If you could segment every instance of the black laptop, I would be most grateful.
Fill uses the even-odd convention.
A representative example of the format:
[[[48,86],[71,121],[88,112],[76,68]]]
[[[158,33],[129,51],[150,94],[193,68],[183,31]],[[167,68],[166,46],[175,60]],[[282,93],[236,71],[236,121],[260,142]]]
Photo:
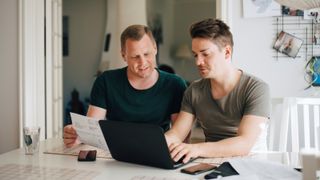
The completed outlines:
[[[182,161],[174,162],[171,157],[169,151],[164,135],[163,129],[160,127],[155,125],[147,124],[124,122],[107,120],[100,120],[99,123],[107,144],[110,152],[113,158],[119,161],[134,163],[151,166],[167,169],[173,169],[186,165]]]

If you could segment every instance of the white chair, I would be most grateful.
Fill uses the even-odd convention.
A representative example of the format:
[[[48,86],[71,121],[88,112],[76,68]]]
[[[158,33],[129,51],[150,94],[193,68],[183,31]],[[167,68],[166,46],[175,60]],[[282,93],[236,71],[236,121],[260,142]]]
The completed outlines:
[[[293,98],[284,98],[282,102],[279,100],[275,102],[273,99],[272,103],[273,105],[272,110],[274,110],[276,106],[280,104],[282,107],[282,112],[279,119],[273,116],[271,116],[269,127],[269,150],[273,150],[285,152],[299,152],[303,148],[307,149],[310,148],[315,148],[319,150],[319,138],[320,134],[319,130],[320,102],[320,98]]]
[[[317,179],[317,174],[320,169],[320,151],[319,147],[320,133],[319,121],[320,111],[320,98],[311,98],[284,98],[272,99],[272,110],[271,119],[269,125],[269,150],[287,152],[299,152],[301,159],[291,159],[291,164],[300,164],[303,168],[303,180]]]
[[[268,137],[267,135],[268,149],[270,151],[278,151],[279,149],[279,138],[278,138],[280,134],[280,120],[282,116],[283,98],[272,98],[271,101],[271,116],[268,125]]]

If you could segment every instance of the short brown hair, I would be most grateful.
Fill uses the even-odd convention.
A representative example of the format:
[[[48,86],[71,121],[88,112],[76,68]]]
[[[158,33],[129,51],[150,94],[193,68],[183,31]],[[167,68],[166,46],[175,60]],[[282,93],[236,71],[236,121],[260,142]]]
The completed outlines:
[[[228,25],[227,25],[222,21],[218,19],[209,18],[195,23],[190,26],[190,32],[191,38],[204,38],[212,40],[219,48],[221,51],[221,48],[227,46],[225,45],[230,45],[232,49],[234,44],[232,34]]]
[[[122,32],[121,37],[121,51],[123,51],[125,50],[125,46],[126,40],[130,39],[137,40],[141,40],[146,33],[153,42],[154,43],[156,43],[151,30],[147,26],[141,25],[132,25],[130,26],[129,26]]]

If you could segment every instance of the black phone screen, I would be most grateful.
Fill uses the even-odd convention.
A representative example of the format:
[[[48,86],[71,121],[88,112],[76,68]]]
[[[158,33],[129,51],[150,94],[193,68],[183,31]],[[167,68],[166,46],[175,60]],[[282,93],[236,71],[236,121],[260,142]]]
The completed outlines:
[[[97,152],[96,150],[80,150],[79,154],[78,155],[78,161],[94,161],[96,160],[96,156]]]

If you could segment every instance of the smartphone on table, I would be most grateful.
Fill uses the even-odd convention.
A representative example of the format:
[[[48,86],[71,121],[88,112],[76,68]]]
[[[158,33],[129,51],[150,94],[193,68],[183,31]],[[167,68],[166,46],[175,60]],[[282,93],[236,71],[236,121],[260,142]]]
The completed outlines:
[[[217,166],[213,164],[203,163],[201,163],[199,164],[185,168],[181,169],[181,172],[183,173],[192,174],[190,175],[195,175],[205,172],[212,170],[216,168],[217,168]]]
[[[79,154],[78,155],[78,161],[94,161],[96,160],[96,156],[97,152],[96,150],[80,150]]]

